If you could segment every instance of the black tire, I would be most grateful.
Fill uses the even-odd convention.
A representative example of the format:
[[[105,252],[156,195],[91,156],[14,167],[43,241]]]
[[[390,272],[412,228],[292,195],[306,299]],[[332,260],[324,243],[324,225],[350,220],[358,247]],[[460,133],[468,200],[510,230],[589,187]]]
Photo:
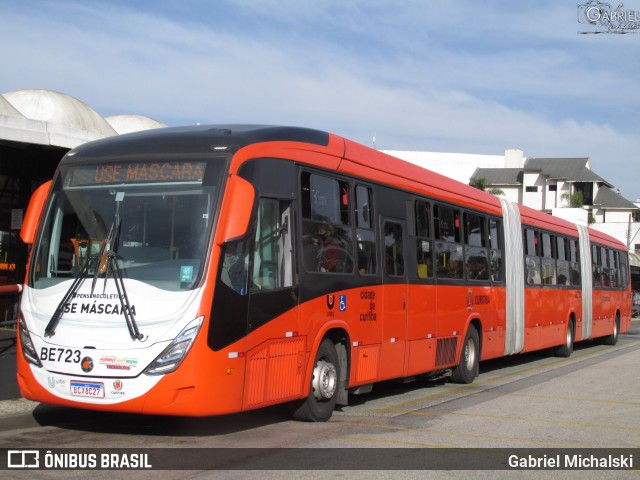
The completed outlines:
[[[565,343],[554,350],[554,355],[558,357],[562,357],[567,358],[572,354],[574,347],[575,333],[575,329],[573,321],[570,321],[567,327],[565,338]]]
[[[465,337],[458,366],[455,368],[451,377],[452,382],[462,384],[471,384],[477,376],[479,371],[479,361],[480,353],[478,332],[475,327],[470,326]]]
[[[319,347],[316,356],[307,398],[290,404],[290,411],[294,419],[302,421],[315,422],[321,422],[328,421],[331,417],[337,401],[340,375],[340,364],[338,354],[332,341],[324,338]]]
[[[603,338],[603,343],[606,345],[612,346],[617,344],[618,340],[620,325],[620,319],[619,315],[618,315],[614,324],[614,329],[611,335],[608,336]]]

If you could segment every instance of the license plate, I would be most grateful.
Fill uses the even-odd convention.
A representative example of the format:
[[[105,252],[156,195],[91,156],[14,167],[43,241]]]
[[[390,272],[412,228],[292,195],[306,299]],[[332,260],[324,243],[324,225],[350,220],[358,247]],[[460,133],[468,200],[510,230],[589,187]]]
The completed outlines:
[[[70,385],[71,395],[76,396],[88,397],[97,398],[104,398],[104,384],[91,382],[77,381],[71,380]]]

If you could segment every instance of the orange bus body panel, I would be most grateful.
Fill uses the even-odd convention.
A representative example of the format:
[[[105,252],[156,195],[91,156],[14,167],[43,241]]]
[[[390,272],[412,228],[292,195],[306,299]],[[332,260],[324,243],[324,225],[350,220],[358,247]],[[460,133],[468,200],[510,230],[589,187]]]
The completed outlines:
[[[20,236],[23,242],[29,245],[33,243],[40,218],[42,212],[52,184],[52,181],[47,181],[38,187],[31,196],[24,218],[22,227],[20,232]]]

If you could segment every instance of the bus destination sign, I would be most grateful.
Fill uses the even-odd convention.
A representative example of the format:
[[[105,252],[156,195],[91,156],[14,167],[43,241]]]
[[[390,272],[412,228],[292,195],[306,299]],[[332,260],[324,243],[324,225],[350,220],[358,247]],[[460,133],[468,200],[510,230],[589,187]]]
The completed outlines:
[[[202,182],[204,176],[205,162],[173,161],[156,162],[150,161],[148,162],[114,163],[74,167],[69,171],[67,185],[72,186],[105,185],[132,183]]]

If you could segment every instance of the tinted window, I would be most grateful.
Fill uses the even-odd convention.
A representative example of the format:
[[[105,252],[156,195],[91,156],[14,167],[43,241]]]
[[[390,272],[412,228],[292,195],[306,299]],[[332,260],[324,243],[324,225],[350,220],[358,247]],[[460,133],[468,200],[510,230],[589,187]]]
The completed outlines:
[[[306,271],[318,272],[351,273],[354,268],[352,230],[350,226],[349,207],[350,203],[348,183],[331,177],[304,172],[302,176],[301,183],[301,198],[303,218],[303,261]]]
[[[429,278],[433,276],[433,255],[432,242],[430,233],[431,229],[430,206],[428,202],[422,201],[416,201],[415,207],[416,223],[416,243],[417,273],[419,278]]]
[[[376,251],[375,236],[372,206],[373,206],[373,197],[371,188],[359,185],[355,189],[356,194],[355,211],[356,220],[357,254],[358,270],[360,274],[374,274],[376,271]]]
[[[390,276],[404,276],[403,235],[401,224],[394,222],[386,222],[384,231],[385,251],[385,273]]]

